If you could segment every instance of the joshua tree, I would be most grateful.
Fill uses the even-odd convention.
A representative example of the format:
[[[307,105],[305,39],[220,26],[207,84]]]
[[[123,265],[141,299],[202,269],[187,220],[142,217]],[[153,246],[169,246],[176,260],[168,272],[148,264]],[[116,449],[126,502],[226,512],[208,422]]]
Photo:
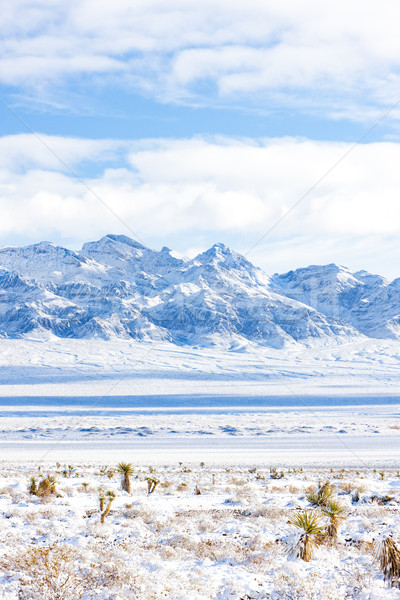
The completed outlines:
[[[320,521],[318,513],[313,510],[298,511],[295,516],[289,521],[289,523],[302,530],[299,539],[291,551],[291,554],[307,562],[311,560],[314,550],[320,543],[320,539],[324,531],[324,527]]]
[[[326,531],[328,536],[333,540],[337,540],[338,529],[341,521],[345,519],[344,508],[342,504],[335,500],[331,500],[328,505],[322,508],[322,513],[329,518],[329,523]]]
[[[108,501],[107,507],[105,509],[101,514],[101,518],[100,520],[103,525],[104,523],[105,517],[110,513],[112,504],[116,496],[115,492],[109,491],[107,492],[106,493],[106,497]]]
[[[120,462],[117,466],[117,470],[122,476],[121,485],[122,489],[131,494],[131,487],[130,476],[133,475],[134,471],[131,463]]]
[[[102,488],[100,486],[99,488],[99,504],[100,512],[103,512],[104,510],[105,496]]]
[[[159,482],[160,481],[155,478],[147,477],[148,490],[148,494],[149,494],[153,493],[156,487],[159,483]]]
[[[375,558],[379,561],[381,569],[383,573],[384,579],[390,586],[400,588],[400,551],[392,537],[390,535],[378,541],[375,547]]]
[[[307,499],[312,505],[322,507],[328,505],[331,500],[334,493],[334,488],[332,484],[327,480],[322,486],[319,482],[316,492],[313,492],[307,495]]]

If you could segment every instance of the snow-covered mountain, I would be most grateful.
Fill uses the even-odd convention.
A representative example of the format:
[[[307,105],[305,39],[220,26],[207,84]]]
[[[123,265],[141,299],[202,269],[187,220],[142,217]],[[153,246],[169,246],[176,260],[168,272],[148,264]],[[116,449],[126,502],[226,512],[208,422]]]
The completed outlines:
[[[252,342],[279,348],[288,343],[316,344],[351,339],[358,336],[400,338],[400,279],[390,283],[381,278],[364,272],[354,273],[335,265],[312,267],[270,277],[243,257],[219,243],[190,261],[165,247],[159,252],[150,249],[123,235],[108,235],[97,241],[84,244],[79,253],[44,242],[22,248],[0,248],[0,336],[13,338],[35,333],[75,338],[132,338],[142,340],[168,340],[178,344],[200,345],[219,344],[234,348]]]
[[[380,276],[361,271],[353,273],[346,268],[335,264],[323,266],[311,266],[286,273],[282,275],[277,274],[272,277],[270,284],[277,292],[311,306],[326,316],[341,319],[368,337],[400,339],[400,277],[391,282]]]

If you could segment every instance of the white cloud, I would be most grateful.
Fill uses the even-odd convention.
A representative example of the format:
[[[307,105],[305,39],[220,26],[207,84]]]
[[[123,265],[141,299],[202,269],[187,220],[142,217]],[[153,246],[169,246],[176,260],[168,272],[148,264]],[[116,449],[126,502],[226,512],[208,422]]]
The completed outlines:
[[[155,0],[99,2],[94,0],[53,1],[39,0],[33,4],[28,0],[16,0],[8,3],[0,16],[0,81],[8,85],[38,90],[43,95],[46,88],[88,74],[96,79],[96,85],[130,85],[152,94],[162,101],[209,102],[235,102],[245,98],[247,103],[265,106],[265,101],[300,105],[305,108],[316,107],[331,115],[359,118],[365,111],[367,117],[374,107],[380,108],[398,99],[400,59],[400,38],[398,31],[400,4],[394,0],[349,1],[282,0],[278,2],[221,0],[169,0]],[[206,94],[201,91],[201,83],[204,79],[208,82]]]
[[[82,242],[112,232],[128,233],[132,229],[150,246],[158,247],[167,244],[184,253],[193,247],[206,247],[221,240],[244,253],[269,230],[275,228],[250,255],[271,271],[285,269],[306,262],[339,262],[361,268],[381,261],[381,273],[396,273],[398,257],[393,251],[393,241],[400,233],[400,204],[398,197],[400,186],[400,145],[395,143],[372,143],[357,146],[292,212],[286,213],[351,147],[347,144],[289,138],[258,140],[223,138],[168,140],[121,141],[115,140],[82,140],[46,137],[46,144],[75,169],[81,164],[97,165],[98,175],[86,180],[90,189],[72,175],[34,136],[23,135],[0,138],[0,236],[4,243],[32,242],[45,239],[76,246]],[[383,251],[388,243],[391,249],[390,255]],[[126,166],[114,167],[117,161]],[[288,250],[293,262],[288,261]]]
[[[118,157],[118,152],[128,148],[129,144],[123,141],[107,140],[96,140],[77,138],[70,138],[40,134],[21,134],[0,137],[0,162],[1,168],[16,172],[26,171],[30,168],[71,172],[85,160],[92,162],[109,162]]]

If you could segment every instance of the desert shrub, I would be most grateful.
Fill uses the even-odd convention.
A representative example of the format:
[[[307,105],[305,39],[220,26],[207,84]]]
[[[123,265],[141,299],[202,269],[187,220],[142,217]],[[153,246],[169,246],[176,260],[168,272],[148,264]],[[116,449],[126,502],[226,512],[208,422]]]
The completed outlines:
[[[277,576],[274,580],[274,591],[266,596],[264,596],[265,600],[341,600],[344,598],[343,593],[340,592],[333,583],[330,585],[315,573],[310,573],[303,579],[297,575],[285,573]]]
[[[353,483],[348,481],[344,482],[341,482],[339,486],[339,488],[343,493],[347,494],[351,494],[353,491],[355,487]]]
[[[347,481],[345,482],[340,483],[339,488],[343,494],[349,494],[356,493],[360,496],[361,494],[366,492],[366,487],[365,485],[361,485],[358,483],[355,484],[354,482]]]
[[[373,583],[374,575],[370,563],[366,561],[364,555],[361,560],[359,559],[351,564],[351,568],[343,570],[341,574],[342,574],[347,590],[347,598],[358,598],[363,593],[371,590]]]
[[[166,481],[162,483],[161,482],[160,487],[162,487],[164,489],[168,489],[172,486],[172,482],[170,481]]]
[[[91,565],[91,569],[87,574],[91,589],[96,587],[105,588],[118,588],[119,592],[123,586],[128,586],[132,589],[135,584],[135,568],[131,558],[127,561],[122,558],[119,552],[119,547],[116,547],[111,554],[107,541],[97,540],[92,548]],[[133,597],[138,598],[135,594]],[[118,596],[111,596],[115,598]]]
[[[47,498],[57,494],[56,487],[56,480],[54,476],[49,475],[40,481],[35,494],[39,497],[43,498]]]
[[[96,491],[96,488],[95,488],[88,483],[87,482],[83,482],[78,488],[78,491],[82,493],[92,494],[93,493]]]
[[[384,495],[375,494],[371,495],[370,500],[371,503],[375,503],[381,505],[385,505],[389,503],[394,500],[394,496]]]
[[[85,590],[85,574],[80,565],[81,558],[77,550],[65,545],[54,545],[25,548],[17,554],[4,556],[0,563],[3,569],[19,576],[18,585],[18,600],[80,600]]]

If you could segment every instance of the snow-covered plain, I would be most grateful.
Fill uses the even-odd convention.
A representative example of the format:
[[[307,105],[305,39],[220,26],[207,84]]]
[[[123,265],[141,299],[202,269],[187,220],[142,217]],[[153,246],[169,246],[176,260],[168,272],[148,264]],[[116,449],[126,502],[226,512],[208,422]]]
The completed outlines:
[[[212,349],[180,347],[167,343],[140,343],[129,340],[1,340],[0,367],[0,451],[7,459],[61,460],[83,458],[118,458],[122,448],[128,460],[138,463],[176,464],[176,460],[195,461],[205,459],[214,464],[252,464],[259,461],[274,464],[396,465],[400,458],[400,342],[385,340],[366,340],[329,347],[308,349],[294,345],[281,351],[249,344],[241,353]]]

